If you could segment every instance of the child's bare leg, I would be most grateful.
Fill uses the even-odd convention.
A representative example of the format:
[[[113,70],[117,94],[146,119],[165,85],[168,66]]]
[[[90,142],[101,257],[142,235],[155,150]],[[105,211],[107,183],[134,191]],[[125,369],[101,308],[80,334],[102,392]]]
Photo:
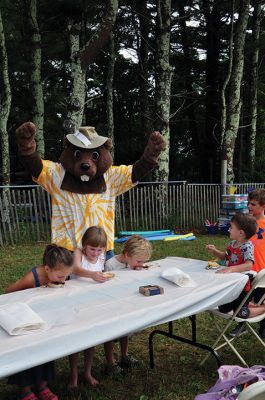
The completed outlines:
[[[249,308],[254,307],[258,306],[254,303],[252,302],[249,302],[248,305]]]
[[[261,304],[263,305],[259,305],[253,306],[253,305],[249,307],[250,314],[249,317],[255,317],[264,313],[265,313],[265,304]]]
[[[121,356],[120,362],[119,365],[124,369],[128,369],[137,366],[139,363],[139,361],[132,355],[128,353],[129,337],[127,336],[120,338]]]
[[[116,361],[114,357],[113,348],[113,341],[109,341],[109,342],[104,343],[104,348],[105,354],[107,365],[111,365],[115,364]]]
[[[126,337],[122,337],[120,340],[121,356],[122,358],[127,356],[128,354],[128,348],[129,340],[128,336],[124,336]]]
[[[69,380],[68,388],[72,388],[77,387],[78,381],[78,353],[76,353],[69,355],[70,371],[70,382]]]
[[[92,375],[91,373],[93,356],[95,351],[95,349],[93,346],[92,348],[86,349],[84,352],[84,375],[85,379],[90,385],[94,387],[98,385],[99,383]]]
[[[109,342],[104,343],[104,348],[105,352],[106,362],[105,374],[108,376],[112,377],[113,379],[118,378],[120,378],[122,373],[123,373],[123,370],[116,361],[114,357],[114,354],[113,349],[114,343],[113,341],[109,341]]]

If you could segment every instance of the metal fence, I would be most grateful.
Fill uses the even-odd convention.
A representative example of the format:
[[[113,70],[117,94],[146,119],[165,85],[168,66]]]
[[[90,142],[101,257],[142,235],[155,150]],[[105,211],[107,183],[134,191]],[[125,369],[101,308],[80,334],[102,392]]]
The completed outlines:
[[[156,183],[150,182],[141,183],[134,188],[118,197],[116,201],[116,232],[123,230],[150,230],[178,228],[184,230],[202,227],[206,218],[213,221],[217,221],[221,199],[221,193],[229,193],[229,185],[213,184],[192,184],[184,181]],[[0,246],[24,242],[45,241],[50,240],[50,230],[51,208],[49,195],[39,186],[0,186]],[[232,184],[237,188],[236,193],[247,193],[250,189],[265,188],[265,183]]]
[[[24,242],[40,241],[42,240],[46,241],[49,240],[50,234],[51,205],[49,195],[39,186],[33,185],[35,186],[4,186],[0,187],[0,245],[12,244]]]

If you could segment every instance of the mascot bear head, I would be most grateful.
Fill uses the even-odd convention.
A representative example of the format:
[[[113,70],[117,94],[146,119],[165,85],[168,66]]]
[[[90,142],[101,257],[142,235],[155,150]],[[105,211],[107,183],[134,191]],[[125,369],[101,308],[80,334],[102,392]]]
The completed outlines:
[[[60,160],[65,170],[81,182],[86,182],[95,180],[102,176],[110,167],[112,164],[112,158],[109,150],[112,148],[112,142],[109,138],[98,135],[94,127],[81,127],[73,134],[68,134],[65,140],[64,149],[60,157]]]
[[[66,135],[64,146],[64,148],[60,157],[60,161],[66,172],[61,188],[72,192],[81,193],[101,193],[105,191],[106,187],[104,178],[104,174],[111,166],[113,161],[110,152],[112,145],[111,139],[98,135],[94,127],[80,127],[75,133]]]

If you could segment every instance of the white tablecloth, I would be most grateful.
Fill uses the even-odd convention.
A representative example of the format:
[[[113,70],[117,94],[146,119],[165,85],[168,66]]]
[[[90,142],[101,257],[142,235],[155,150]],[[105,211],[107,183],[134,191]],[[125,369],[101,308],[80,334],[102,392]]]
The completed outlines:
[[[0,327],[0,377],[4,377],[14,373],[70,354],[127,334],[131,332],[142,330],[147,327],[189,316],[217,306],[237,298],[248,279],[245,275],[236,273],[230,274],[217,274],[213,271],[206,270],[206,261],[169,257],[158,261],[161,267],[148,270],[132,271],[115,271],[115,278],[104,283],[97,283],[89,279],[81,278],[67,282],[64,288],[57,289],[45,288],[30,289],[0,296],[0,305],[16,302],[25,302],[50,326],[48,330],[26,336],[11,336]],[[160,277],[161,270],[175,265],[190,275],[198,285],[193,288],[182,288]],[[164,288],[164,294],[148,297],[144,296],[138,292],[139,285],[158,284]]]

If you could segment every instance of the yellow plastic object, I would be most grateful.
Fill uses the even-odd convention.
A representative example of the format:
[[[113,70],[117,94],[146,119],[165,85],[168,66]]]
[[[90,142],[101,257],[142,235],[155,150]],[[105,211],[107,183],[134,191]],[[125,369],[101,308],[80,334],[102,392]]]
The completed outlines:
[[[236,190],[237,192],[237,187],[233,186],[230,186],[229,189],[229,193],[230,195],[235,194]]]
[[[171,241],[178,240],[184,238],[190,237],[194,235],[193,233],[189,233],[187,234],[181,235],[169,237],[164,238],[163,240],[166,241]]]

